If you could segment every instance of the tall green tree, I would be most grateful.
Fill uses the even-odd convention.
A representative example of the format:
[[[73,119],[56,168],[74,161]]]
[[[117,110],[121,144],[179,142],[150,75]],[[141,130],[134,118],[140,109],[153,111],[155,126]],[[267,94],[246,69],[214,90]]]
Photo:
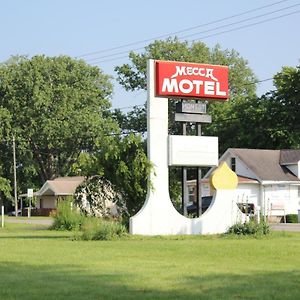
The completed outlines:
[[[263,148],[270,149],[286,149],[290,148],[295,149],[300,147],[300,124],[299,120],[300,112],[300,66],[294,67],[283,67],[281,71],[274,76],[274,81],[275,89],[258,98],[247,100],[234,106],[236,119],[230,123],[230,130],[239,133],[232,136],[230,140],[227,136],[228,142],[226,143],[233,147]],[[222,128],[218,128],[221,132],[225,126],[223,124]]]
[[[147,158],[145,151],[145,141],[143,140],[141,135],[130,134],[128,135],[115,135],[104,148],[97,150],[92,153],[82,153],[79,158],[79,159],[73,166],[73,174],[83,174],[87,176],[91,176],[98,174],[105,177],[116,186],[119,191],[121,191],[125,198],[127,208],[130,215],[132,215],[139,211],[146,198],[148,184],[152,184],[148,181],[151,165]]]
[[[131,62],[117,67],[115,69],[118,75],[118,81],[126,90],[130,91],[146,89],[146,67],[148,59],[179,61],[185,61],[199,63],[227,65],[229,68],[230,101],[225,103],[213,102],[209,102],[209,113],[213,116],[213,120],[217,122],[220,120],[234,117],[234,113],[231,108],[234,103],[239,103],[250,97],[255,97],[255,83],[256,78],[249,66],[247,61],[240,56],[235,50],[224,50],[218,45],[211,49],[202,42],[195,42],[191,44],[180,41],[176,38],[170,38],[163,41],[156,41],[148,45],[143,53],[138,53],[130,52],[129,57]],[[123,117],[123,124],[126,129],[132,129],[137,130],[145,129],[146,120],[146,114],[145,109],[134,108],[134,110]],[[174,101],[169,103],[170,109],[170,131],[177,134],[180,130],[180,125],[175,125],[174,118]],[[210,134],[210,132],[217,133],[208,126],[204,133]]]
[[[166,40],[158,40],[145,47],[145,51],[140,54],[132,52],[129,53],[130,64],[126,64],[116,67],[115,69],[118,75],[118,81],[126,90],[131,91],[143,89],[146,90],[147,60],[150,59],[162,60],[183,61],[198,63],[214,64],[225,65],[229,67],[229,84],[231,96],[232,99],[238,95],[245,95],[247,96],[255,94],[255,85],[248,84],[254,82],[255,77],[252,71],[248,66],[248,62],[244,59],[234,50],[222,50],[219,45],[218,45],[211,49],[202,42],[195,42],[191,44],[187,42],[182,42],[175,38],[170,38]]]
[[[9,124],[11,129],[10,136],[15,135],[17,143],[18,167],[18,172],[25,177],[29,173],[41,183],[46,180],[70,173],[71,166],[83,150],[92,151],[96,142],[106,143],[111,133],[119,132],[118,124],[110,117],[109,109],[112,86],[109,76],[105,75],[99,68],[90,66],[81,60],[76,60],[66,56],[53,57],[35,56],[30,59],[25,57],[14,59],[0,66],[0,107],[6,110],[10,116]]]
[[[11,198],[11,194],[10,196],[11,191],[10,180],[6,177],[4,165],[6,162],[3,156],[1,150],[0,153],[0,206],[4,205],[3,204],[3,200],[4,196],[7,199]],[[0,107],[0,149],[4,147],[5,146],[7,142],[6,140],[10,130],[10,126],[11,116],[9,112],[4,108]]]

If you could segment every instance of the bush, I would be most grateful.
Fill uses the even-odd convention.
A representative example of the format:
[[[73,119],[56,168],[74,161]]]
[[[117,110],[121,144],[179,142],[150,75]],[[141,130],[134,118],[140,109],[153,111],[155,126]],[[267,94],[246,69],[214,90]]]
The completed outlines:
[[[112,183],[103,177],[95,176],[89,179],[88,179],[77,188],[74,197],[74,202],[86,216],[95,217],[107,218],[112,217],[120,217],[127,214],[127,210],[124,199],[122,195],[116,188]]]
[[[54,222],[50,229],[59,230],[78,230],[82,224],[84,220],[85,217],[74,208],[73,210],[72,207],[72,199],[68,198],[64,200],[59,200],[57,206],[57,211],[50,214],[54,218]]]
[[[261,221],[260,224],[253,220],[251,220],[248,222],[235,224],[229,228],[227,232],[228,234],[245,235],[265,235],[269,234],[270,230],[270,229],[269,225],[265,222]]]
[[[125,226],[120,223],[116,221],[110,220],[112,221],[98,219],[96,218],[86,218],[86,219],[82,227],[82,234],[81,238],[84,240],[111,240],[119,238],[124,236],[127,235],[127,231]]]
[[[286,222],[289,223],[298,223],[298,215],[296,214],[287,214],[286,217]]]

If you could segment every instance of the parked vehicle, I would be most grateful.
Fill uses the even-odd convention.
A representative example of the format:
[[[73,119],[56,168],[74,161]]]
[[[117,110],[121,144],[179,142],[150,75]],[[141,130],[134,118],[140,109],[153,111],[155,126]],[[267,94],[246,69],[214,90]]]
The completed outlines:
[[[202,198],[202,213],[204,213],[209,207],[212,201],[213,196],[205,196],[203,197]],[[187,210],[188,214],[196,214],[197,212],[197,207],[196,203],[190,204],[192,205],[187,206]]]
[[[255,211],[255,208],[253,203],[237,203],[238,206],[240,210],[244,213],[248,215],[254,215]]]
[[[11,216],[16,216],[15,210],[8,212],[8,214],[6,215]],[[21,216],[21,210],[18,210],[18,216]]]

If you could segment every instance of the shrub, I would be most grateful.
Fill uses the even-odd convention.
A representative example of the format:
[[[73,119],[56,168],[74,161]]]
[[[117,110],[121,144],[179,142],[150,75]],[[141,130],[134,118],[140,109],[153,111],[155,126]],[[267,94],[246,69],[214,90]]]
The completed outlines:
[[[66,198],[68,199],[62,200],[62,199],[58,201],[57,207],[57,211],[51,214],[54,220],[53,224],[50,229],[59,230],[72,230],[76,229],[76,230],[80,229],[80,227],[84,220],[84,216],[75,209],[76,208],[72,209],[72,199],[70,198]]]
[[[253,220],[251,220],[248,222],[235,224],[228,229],[227,233],[231,234],[242,235],[265,235],[269,234],[270,230],[270,228],[268,224],[266,222],[262,221],[259,223]]]
[[[74,202],[86,216],[90,216],[107,218],[112,217],[119,217],[127,213],[125,201],[122,195],[111,182],[104,178],[99,176],[94,176],[86,181],[78,187],[77,187],[74,198]]]
[[[298,223],[298,215],[296,214],[287,214],[286,217],[286,222],[289,223]]]
[[[82,227],[82,234],[81,238],[84,240],[111,240],[119,238],[124,236],[127,235],[127,231],[125,226],[120,223],[116,221],[110,220],[105,220],[94,218],[87,218],[84,223]]]

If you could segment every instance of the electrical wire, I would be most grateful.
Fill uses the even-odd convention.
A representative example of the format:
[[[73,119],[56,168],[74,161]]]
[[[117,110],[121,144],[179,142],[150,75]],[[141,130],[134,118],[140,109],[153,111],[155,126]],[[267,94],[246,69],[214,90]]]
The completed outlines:
[[[149,42],[157,39],[166,38],[166,37],[176,35],[203,27],[218,23],[224,21],[238,17],[244,15],[257,11],[270,7],[286,2],[291,0],[283,0],[277,2],[266,5],[252,9],[243,12],[219,19],[206,23],[191,27],[186,28],[182,30],[177,31],[162,35],[157,36],[150,38],[134,42],[118,46],[97,51],[82,54],[77,56],[77,58],[80,58],[97,54],[102,53],[108,52],[128,47],[143,43]]]
[[[289,13],[274,17],[254,23],[248,24],[234,28],[224,31],[219,32],[212,34],[200,37],[196,39],[190,40],[190,42],[193,42],[197,40],[201,40],[220,35],[227,33],[233,32],[238,30],[254,26],[264,23],[272,21],[278,19],[295,14],[300,13],[300,9]],[[128,58],[128,55],[124,56],[121,56],[113,58],[92,62],[91,65],[97,65],[101,63],[111,62],[112,61],[121,59]],[[102,57],[102,58],[115,56],[120,54],[129,53],[129,51],[128,51],[124,51],[116,54],[112,54],[105,56]],[[144,49],[144,47],[134,49],[130,50],[131,51],[136,51]],[[101,59],[100,57],[97,59]]]
[[[214,27],[214,28],[190,34],[179,37],[181,39],[186,38],[197,35],[210,32],[217,30],[235,25],[246,22],[256,19],[273,14],[292,8],[293,8],[300,5],[300,3],[293,5],[276,10],[266,13],[256,16],[248,18],[238,21],[227,24],[220,26]],[[128,53],[128,49],[124,51],[118,52],[117,53],[109,54],[106,55],[84,60],[87,62],[91,62],[110,57],[126,53]],[[138,51],[144,49],[144,47],[140,47],[138,48],[132,49],[129,51]]]

